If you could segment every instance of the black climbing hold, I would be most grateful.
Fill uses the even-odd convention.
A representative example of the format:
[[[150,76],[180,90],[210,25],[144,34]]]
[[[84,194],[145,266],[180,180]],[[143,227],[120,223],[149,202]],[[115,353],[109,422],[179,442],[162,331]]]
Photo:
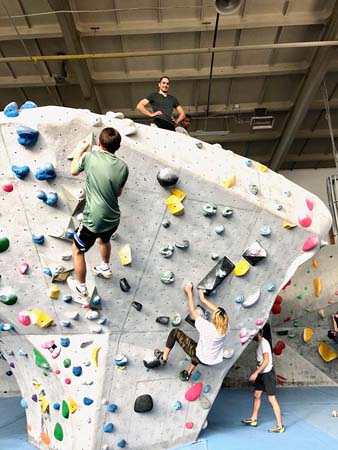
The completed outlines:
[[[134,411],[138,413],[142,413],[147,412],[152,410],[153,406],[153,401],[151,395],[147,394],[145,394],[136,398],[134,405]]]
[[[199,289],[203,289],[207,295],[209,294],[220,285],[225,278],[232,272],[235,266],[225,255],[210,271],[199,283],[197,287]]]
[[[157,179],[161,186],[163,187],[167,187],[172,186],[176,184],[179,178],[172,169],[168,168],[164,168],[159,171],[157,175]]]
[[[170,318],[167,316],[160,316],[156,318],[156,322],[161,324],[164,325],[168,325]]]
[[[267,253],[266,251],[258,241],[256,241],[248,247],[243,254],[242,257],[248,261],[250,265],[254,266],[267,257]]]
[[[119,280],[120,288],[122,291],[123,292],[128,292],[130,290],[130,286],[126,278],[123,278]]]
[[[149,362],[144,360],[143,361],[144,366],[148,369],[153,369],[159,367],[161,364],[158,358],[156,358]]]
[[[288,330],[280,330],[276,332],[278,335],[283,336],[288,335]]]
[[[134,301],[131,304],[131,306],[135,308],[137,311],[141,311],[143,305],[141,303]]]

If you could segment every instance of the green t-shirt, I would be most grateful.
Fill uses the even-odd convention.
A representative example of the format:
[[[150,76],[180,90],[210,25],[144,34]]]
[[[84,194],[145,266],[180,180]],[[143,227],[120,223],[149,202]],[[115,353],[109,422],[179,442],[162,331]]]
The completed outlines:
[[[106,151],[91,151],[84,154],[79,161],[78,168],[79,171],[85,171],[86,177],[86,202],[83,214],[83,225],[91,231],[95,233],[100,233],[111,229],[119,225],[120,217],[120,211],[118,201],[118,195],[125,184],[127,180],[129,172],[127,164],[112,154]]]

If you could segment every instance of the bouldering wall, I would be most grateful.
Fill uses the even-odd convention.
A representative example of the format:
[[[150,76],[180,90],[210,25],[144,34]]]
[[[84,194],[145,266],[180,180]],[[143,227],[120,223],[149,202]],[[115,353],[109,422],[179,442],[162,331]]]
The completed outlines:
[[[219,145],[209,145],[184,135],[134,123],[118,113],[109,112],[104,117],[85,110],[52,107],[16,109],[16,105],[10,105],[0,117],[1,178],[0,297],[1,348],[21,389],[22,407],[26,409],[29,441],[41,449],[78,450],[110,449],[127,446],[131,450],[166,449],[193,441],[197,438],[224,377],[268,317],[277,293],[292,276],[299,265],[316,255],[331,225],[330,213],[318,198],[261,165],[224,150]],[[70,155],[78,143],[86,139],[95,144],[102,128],[113,125],[123,137],[118,156],[128,163],[130,176],[120,201],[122,220],[113,244],[112,264],[113,278],[109,280],[95,278],[88,272],[88,285],[92,296],[91,309],[85,309],[74,301],[64,279],[71,270],[71,238],[83,201],[84,178],[69,176]],[[152,360],[154,347],[162,348],[172,325],[155,322],[159,316],[186,318],[188,310],[183,285],[190,280],[197,286],[216,265],[221,266],[225,256],[235,265],[226,278],[222,270],[216,273],[220,285],[213,290],[214,273],[208,280],[213,302],[227,309],[230,319],[230,329],[227,336],[223,363],[213,367],[201,366],[188,383],[178,380],[178,373],[189,364],[180,348],[175,348],[167,365],[153,370],[144,369],[143,360]],[[170,167],[179,178],[174,190],[162,187],[157,181],[158,171]],[[152,410],[142,413],[133,411],[135,400],[144,395],[153,403]],[[99,262],[98,249],[94,247],[87,255],[88,268]],[[191,386],[201,394],[196,401],[188,401],[184,395]],[[179,327],[196,339],[195,329],[183,319]],[[124,277],[131,290],[121,289],[119,281]],[[171,258],[165,258],[169,246],[174,247]],[[128,245],[131,250],[131,261],[128,260]]]

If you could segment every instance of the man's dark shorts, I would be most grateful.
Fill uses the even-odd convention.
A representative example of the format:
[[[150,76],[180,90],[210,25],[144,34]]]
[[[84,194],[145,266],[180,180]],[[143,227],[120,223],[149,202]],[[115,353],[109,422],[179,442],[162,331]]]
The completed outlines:
[[[262,391],[266,392],[267,395],[275,395],[276,393],[276,378],[274,368],[272,368],[272,370],[266,373],[260,373],[256,379],[255,383],[254,384],[255,391]]]
[[[101,233],[95,233],[86,228],[82,223],[75,231],[73,236],[74,242],[77,248],[82,252],[87,252],[94,244],[97,238],[101,239],[103,243],[108,243],[111,237],[118,227],[118,225],[111,229]]]

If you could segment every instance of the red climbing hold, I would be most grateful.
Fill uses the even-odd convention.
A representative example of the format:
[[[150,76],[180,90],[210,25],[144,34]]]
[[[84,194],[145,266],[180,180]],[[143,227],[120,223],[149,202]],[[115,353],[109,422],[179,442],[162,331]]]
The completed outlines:
[[[12,192],[14,188],[12,183],[7,183],[2,185],[2,189],[6,192]]]
[[[280,355],[281,355],[286,346],[284,342],[280,340],[281,341],[278,341],[273,350],[273,352],[274,354],[279,356]]]
[[[272,307],[271,312],[276,315],[281,313],[282,309],[280,304],[276,303],[274,303]]]
[[[275,301],[276,304],[281,304],[283,300],[282,296],[278,295],[277,294]]]
[[[202,392],[203,388],[203,383],[199,382],[195,384],[186,391],[185,396],[186,400],[190,401],[194,401],[197,399],[198,399]]]
[[[309,210],[312,211],[314,207],[314,200],[310,198],[307,198],[306,200],[306,204]]]
[[[185,425],[187,429],[192,429],[193,427],[193,422],[186,422],[186,425]]]
[[[291,279],[283,286],[282,290],[284,290],[289,286],[291,285]]]

